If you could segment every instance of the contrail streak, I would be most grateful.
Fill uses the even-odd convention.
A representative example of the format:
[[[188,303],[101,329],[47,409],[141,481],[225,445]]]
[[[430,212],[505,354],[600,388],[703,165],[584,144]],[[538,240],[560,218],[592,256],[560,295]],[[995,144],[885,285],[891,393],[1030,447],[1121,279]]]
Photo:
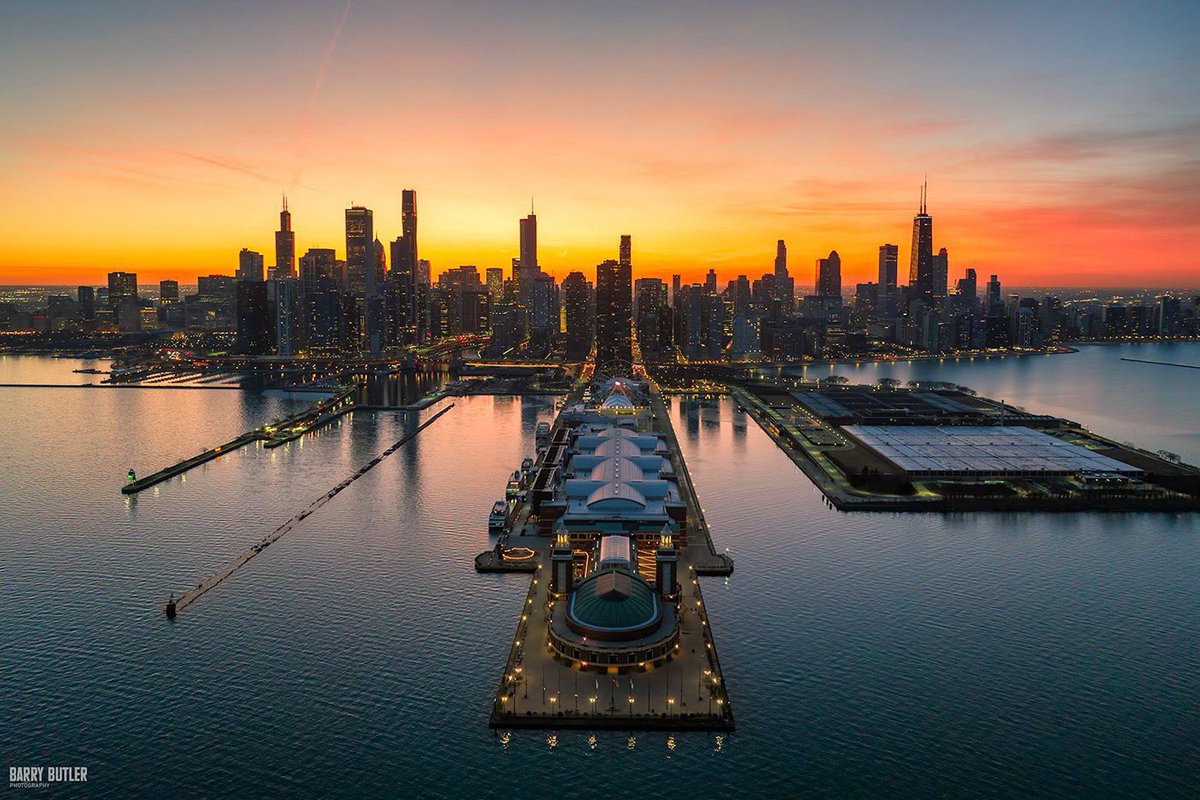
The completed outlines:
[[[311,109],[322,87],[329,66],[336,51],[340,35],[346,22],[354,0],[347,0],[345,8],[323,52],[315,84],[309,97],[308,105]]]
[[[340,36],[353,4],[353,0],[347,0],[340,18],[322,54],[315,83],[308,98],[307,106],[303,114],[301,134],[300,133],[296,168],[290,188],[294,188],[299,184],[303,168],[307,158],[311,133],[311,119],[316,100],[323,85],[329,67],[336,52]]]

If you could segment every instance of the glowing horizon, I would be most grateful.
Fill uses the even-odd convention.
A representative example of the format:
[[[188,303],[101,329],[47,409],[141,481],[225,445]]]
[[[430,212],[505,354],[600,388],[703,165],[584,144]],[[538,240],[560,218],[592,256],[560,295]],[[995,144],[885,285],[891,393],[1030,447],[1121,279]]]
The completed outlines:
[[[810,284],[815,259],[838,249],[845,286],[875,278],[879,244],[899,244],[903,282],[919,185],[928,172],[935,245],[949,249],[951,281],[970,266],[1009,285],[1197,288],[1200,279],[1200,60],[1190,40],[1200,9],[1014,5],[803,8],[787,1],[734,7],[679,2],[587,4],[263,4],[211,3],[200,7],[124,2],[105,7],[22,7],[0,38],[0,85],[10,110],[0,121],[0,186],[7,200],[0,224],[0,284],[102,284],[107,271],[134,271],[144,283],[234,271],[241,247],[259,251],[270,266],[281,191],[288,194],[299,255],[314,246],[344,251],[343,211],[353,203],[374,209],[378,237],[386,243],[399,234],[400,189],[417,189],[420,256],[431,261],[433,275],[463,264],[508,269],[517,252],[517,221],[536,197],[541,267],[559,278],[576,269],[593,279],[596,263],[616,256],[618,236],[633,235],[635,275],[698,280],[712,267],[722,281],[771,272],[776,239],[788,241],[789,270],[800,285]]]

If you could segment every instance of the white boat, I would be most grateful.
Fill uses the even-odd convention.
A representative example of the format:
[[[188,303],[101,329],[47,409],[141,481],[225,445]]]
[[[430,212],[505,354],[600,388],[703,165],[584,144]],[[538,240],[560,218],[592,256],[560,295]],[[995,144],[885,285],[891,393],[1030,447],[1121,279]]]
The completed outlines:
[[[504,501],[496,501],[490,513],[488,523],[489,533],[494,534],[498,534],[502,532],[507,522],[507,503]]]

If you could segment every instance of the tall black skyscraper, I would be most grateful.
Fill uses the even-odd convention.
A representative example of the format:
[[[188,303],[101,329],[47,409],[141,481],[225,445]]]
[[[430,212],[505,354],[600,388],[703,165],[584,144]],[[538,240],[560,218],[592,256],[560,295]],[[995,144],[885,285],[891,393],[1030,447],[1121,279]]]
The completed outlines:
[[[927,212],[926,199],[926,186],[922,185],[920,209],[913,222],[912,248],[910,262],[909,285],[912,299],[928,299],[935,294],[934,259],[933,251],[932,218]],[[939,294],[945,295],[944,283]]]
[[[932,270],[930,288],[930,296],[934,298],[945,298],[947,294],[949,270],[947,249],[942,247],[932,260]]]
[[[565,310],[565,345],[567,358],[582,359],[587,356],[591,348],[594,324],[592,313],[592,288],[582,272],[575,271],[567,275],[561,285]]]
[[[634,285],[634,317],[639,349],[643,360],[647,362],[656,361],[668,353],[670,347],[671,319],[667,293],[667,285],[659,278],[639,278]]]
[[[418,262],[417,229],[417,214],[415,190],[405,189],[402,193],[402,235],[391,243],[391,272],[393,297],[391,303],[394,312],[395,338],[406,345],[424,341],[428,338],[428,308],[429,286],[421,284]]]
[[[815,294],[820,297],[841,298],[841,263],[839,254],[835,250],[830,252],[829,257],[816,260],[816,267]]]
[[[521,302],[528,306],[530,302],[530,294],[533,281],[540,271],[537,258],[537,220],[535,214],[531,211],[530,215],[519,220],[520,260],[520,267],[518,275],[518,292]]]
[[[778,277],[788,277],[787,264],[787,249],[784,239],[777,240],[777,250],[774,265],[774,274]]]
[[[596,284],[596,364],[598,370],[613,372],[627,372],[632,364],[632,296],[631,241],[629,235],[623,235],[620,244],[619,261],[608,260],[598,265]]]
[[[79,306],[82,319],[86,321],[90,321],[95,319],[95,294],[94,287],[90,286],[78,286],[77,302]]]
[[[993,274],[987,284],[986,291],[986,307],[985,311],[989,315],[1003,314],[1003,304],[1001,298],[1001,284],[997,275]]]
[[[362,296],[376,291],[374,263],[375,259],[373,221],[373,211],[363,207],[355,206],[346,210],[345,216],[347,288],[355,295]]]
[[[879,319],[893,319],[897,316],[898,298],[898,246],[893,244],[884,244],[879,247],[878,274],[877,284],[878,288],[877,312]]]
[[[295,235],[292,230],[291,217],[287,204],[286,196],[284,196],[282,209],[280,215],[280,228],[275,234],[275,250],[276,260],[272,276],[276,278],[294,277],[296,273],[295,260]]]
[[[268,286],[264,280],[238,280],[236,286],[236,322],[237,326],[236,349],[241,353],[253,355],[267,354],[274,350],[274,322],[268,298]]]

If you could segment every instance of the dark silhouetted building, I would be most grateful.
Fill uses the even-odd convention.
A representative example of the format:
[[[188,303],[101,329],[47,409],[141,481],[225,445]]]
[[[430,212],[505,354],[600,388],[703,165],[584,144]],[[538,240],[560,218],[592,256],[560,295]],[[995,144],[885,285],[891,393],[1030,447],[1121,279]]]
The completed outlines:
[[[815,295],[819,297],[841,297],[841,263],[839,254],[834,250],[825,258],[817,259],[816,266]]]
[[[117,271],[108,273],[108,305],[113,308],[117,308],[123,300],[132,300],[136,302],[138,295],[137,275],[133,273]]]
[[[561,284],[565,314],[565,342],[566,356],[570,359],[584,359],[591,351],[594,325],[592,287],[582,272],[575,271],[568,274]]]
[[[236,275],[237,281],[253,281],[260,282],[264,280],[264,258],[261,254],[243,247],[239,254],[239,260]]]
[[[926,199],[926,187],[922,186],[920,209],[913,222],[912,246],[909,277],[909,289],[911,298],[927,300],[935,295],[934,289],[936,281],[934,276],[932,218],[927,212]],[[945,283],[942,284],[941,296],[945,294]]]
[[[361,297],[366,295],[368,287],[368,274],[371,280],[371,289],[374,290],[374,248],[373,211],[364,207],[355,206],[345,210],[346,264],[346,273],[347,287],[352,294]]]
[[[598,369],[619,369],[618,363],[632,366],[632,300],[631,239],[627,234],[621,237],[619,260],[602,262],[597,268],[596,291],[596,363]]]
[[[878,275],[877,282],[879,295],[877,301],[877,315],[880,320],[893,320],[898,314],[898,246],[893,244],[882,244],[879,249]]]
[[[291,216],[288,209],[286,196],[284,196],[282,209],[280,213],[280,228],[275,234],[275,266],[271,276],[275,278],[294,277],[296,273],[295,260],[295,235],[292,229]]]
[[[634,282],[634,316],[639,348],[643,359],[647,361],[659,361],[669,354],[671,346],[671,316],[666,284],[659,278],[640,278]]]
[[[274,320],[268,300],[267,283],[261,280],[239,280],[236,285],[237,349],[241,353],[253,355],[263,355],[274,351]]]
[[[81,318],[86,321],[94,320],[96,316],[95,301],[95,292],[93,286],[79,286],[77,293],[77,300],[80,312]]]
[[[522,303],[529,305],[529,295],[533,278],[540,272],[537,256],[537,218],[532,212],[529,216],[521,219],[519,223],[519,269],[517,277],[519,298]]]

